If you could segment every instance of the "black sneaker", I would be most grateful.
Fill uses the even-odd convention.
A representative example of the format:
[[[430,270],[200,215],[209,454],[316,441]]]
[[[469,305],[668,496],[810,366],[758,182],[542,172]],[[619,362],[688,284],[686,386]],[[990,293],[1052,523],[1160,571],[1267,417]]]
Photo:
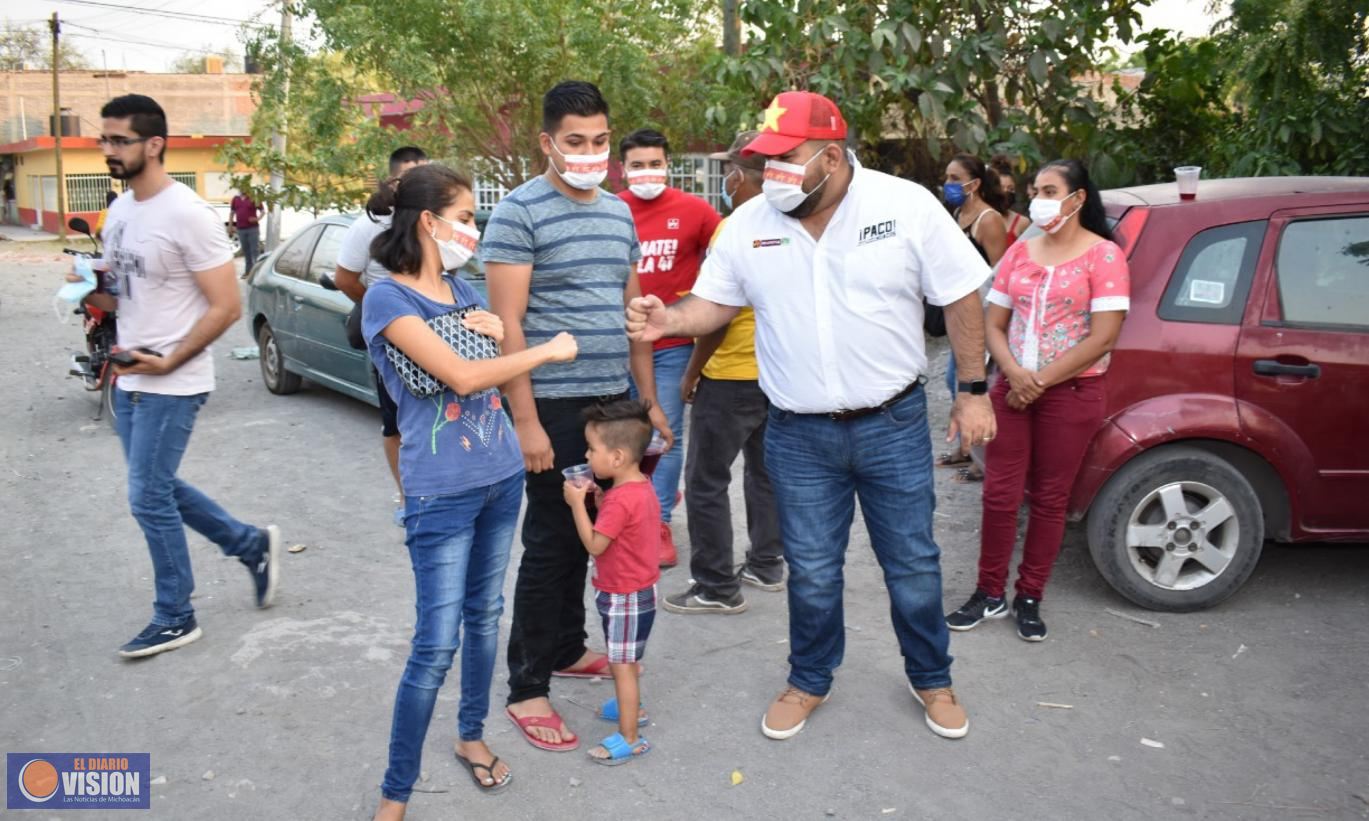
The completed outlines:
[[[280,549],[281,541],[278,526],[270,525],[262,533],[268,543],[254,561],[240,560],[249,570],[253,578],[257,608],[267,608],[273,603],[279,575]]]
[[[700,614],[704,613],[721,614],[737,614],[748,610],[748,603],[739,592],[728,598],[713,598],[696,585],[687,591],[665,598],[662,607],[669,612],[683,614]]]
[[[198,626],[195,619],[192,615],[178,625],[168,626],[150,624],[132,640],[119,649],[119,655],[126,658],[140,658],[154,655],[181,647],[197,640],[202,637],[202,631]]]
[[[776,579],[768,580],[755,571],[748,567],[743,567],[738,575],[739,581],[748,585],[767,592],[778,592],[785,590],[785,582],[782,568]]]
[[[977,589],[965,604],[945,618],[948,628],[957,631],[966,631],[978,626],[983,620],[1004,618],[1009,612],[1005,598],[994,598]]]
[[[1018,595],[1013,601],[1012,608],[1017,625],[1017,631],[1020,638],[1027,641],[1036,642],[1043,641],[1047,636],[1047,627],[1039,616],[1040,599]]]

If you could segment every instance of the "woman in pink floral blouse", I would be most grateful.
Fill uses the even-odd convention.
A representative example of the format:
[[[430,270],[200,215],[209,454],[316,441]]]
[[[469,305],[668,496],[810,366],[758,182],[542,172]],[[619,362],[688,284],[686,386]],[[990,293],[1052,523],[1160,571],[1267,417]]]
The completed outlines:
[[[1011,246],[1003,257],[988,298],[987,345],[1002,374],[991,392],[999,433],[986,450],[978,589],[963,606],[946,617],[952,630],[969,630],[984,620],[1008,616],[1005,589],[1016,536],[1018,512],[1026,490],[1031,490],[1030,517],[1012,607],[1021,639],[1040,642],[1048,634],[1038,608],[1063,536],[1068,498],[1088,445],[1103,420],[1105,406],[1104,375],[1129,304],[1130,284],[1126,255],[1113,241],[1098,191],[1080,161],[1060,159],[1043,167],[1036,176],[1037,195],[1030,205],[1031,220],[1046,233]]]

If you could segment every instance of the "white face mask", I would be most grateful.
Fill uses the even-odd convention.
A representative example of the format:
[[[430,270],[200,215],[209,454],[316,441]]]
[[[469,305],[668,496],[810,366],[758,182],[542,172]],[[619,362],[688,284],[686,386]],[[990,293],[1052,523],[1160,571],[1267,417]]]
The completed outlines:
[[[665,169],[637,169],[627,171],[626,176],[629,183],[629,190],[636,196],[645,200],[651,200],[656,198],[665,191],[667,178]]]
[[[830,173],[811,191],[805,192],[802,188],[807,166],[823,154],[821,150],[803,164],[789,163],[773,159],[766,161],[762,187],[762,191],[768,203],[784,214],[789,215],[803,207],[810,197],[815,195],[830,177]]]
[[[607,149],[598,154],[583,154],[565,155],[552,140],[551,144],[554,151],[562,157],[566,165],[566,172],[561,172],[552,161],[552,166],[560,177],[570,186],[579,190],[591,190],[601,185],[606,178],[610,153]]]
[[[430,235],[438,246],[443,269],[449,271],[460,269],[471,259],[476,250],[480,234],[478,230],[463,223],[450,221],[433,213],[434,218],[450,226],[453,231],[453,237],[444,240],[437,238],[435,225]]]
[[[1061,200],[1046,199],[1038,196],[1029,203],[1029,216],[1033,223],[1048,233],[1053,234],[1057,232],[1078,212],[1079,208],[1067,215],[1061,216],[1063,202],[1073,196],[1072,193]]]

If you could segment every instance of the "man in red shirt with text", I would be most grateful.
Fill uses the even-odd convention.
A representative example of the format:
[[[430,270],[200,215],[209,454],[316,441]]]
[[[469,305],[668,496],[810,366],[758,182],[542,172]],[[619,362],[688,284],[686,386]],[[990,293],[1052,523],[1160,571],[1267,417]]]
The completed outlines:
[[[644,128],[631,133],[620,142],[620,157],[625,169],[629,190],[618,195],[631,210],[642,252],[637,271],[643,294],[656,296],[669,306],[692,289],[708,245],[722,218],[706,200],[668,186],[669,148],[667,138],[656,130]],[[675,445],[663,454],[651,478],[661,509],[661,567],[672,567],[679,561],[669,526],[677,498],[685,451],[683,437],[684,403],[677,390],[659,390],[658,399],[674,433]],[[653,351],[657,385],[679,385],[692,355],[694,340],[689,337],[670,337],[655,341]]]

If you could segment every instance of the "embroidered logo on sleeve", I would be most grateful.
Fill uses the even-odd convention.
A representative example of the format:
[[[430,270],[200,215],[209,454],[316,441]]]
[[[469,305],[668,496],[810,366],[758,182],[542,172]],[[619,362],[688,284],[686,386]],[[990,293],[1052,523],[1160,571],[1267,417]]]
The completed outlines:
[[[862,245],[887,239],[896,236],[896,220],[888,220],[864,227],[860,232],[858,244]]]

